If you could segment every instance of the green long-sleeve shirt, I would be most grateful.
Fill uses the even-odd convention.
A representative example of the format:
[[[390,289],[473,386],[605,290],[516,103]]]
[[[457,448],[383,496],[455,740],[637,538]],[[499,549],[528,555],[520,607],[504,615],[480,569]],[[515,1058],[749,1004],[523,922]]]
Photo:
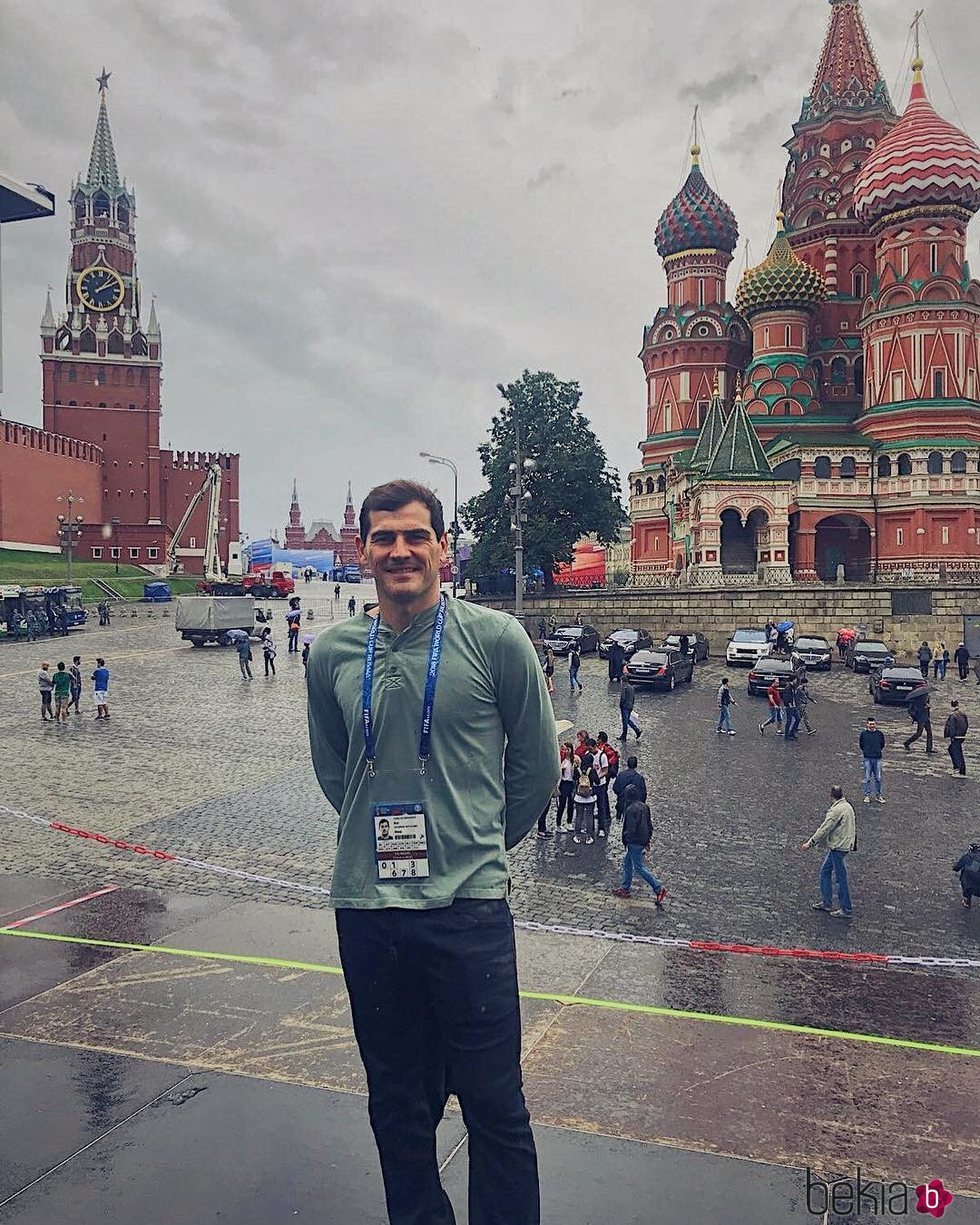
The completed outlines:
[[[368,778],[363,739],[362,696],[365,645],[371,621],[363,615],[321,635],[311,649],[308,668],[308,714],[313,764],[322,789],[340,816],[330,903],[340,908],[429,908],[449,905],[457,897],[492,899],[506,897],[508,874],[505,851],[522,840],[549,802],[560,772],[553,710],[533,646],[518,622],[505,614],[460,600],[450,600],[432,722],[432,752],[423,778],[418,774],[418,751],[425,678],[435,607],[420,613],[401,634],[382,623],[378,634],[373,692],[376,778]],[[371,804],[410,801],[426,803],[429,877],[420,883],[378,880]]]

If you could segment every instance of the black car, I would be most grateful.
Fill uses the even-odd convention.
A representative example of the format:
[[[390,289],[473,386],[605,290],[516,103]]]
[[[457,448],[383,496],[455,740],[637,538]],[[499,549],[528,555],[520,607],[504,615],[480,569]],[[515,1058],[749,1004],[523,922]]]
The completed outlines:
[[[689,649],[693,654],[696,662],[701,662],[709,659],[709,643],[705,635],[699,631],[687,630],[666,635],[660,645],[661,649],[679,651],[681,635],[686,634],[689,645]]]
[[[747,691],[750,697],[765,692],[774,679],[778,681],[780,690],[787,688],[789,681],[797,675],[797,670],[791,661],[781,658],[769,657],[761,659],[750,671],[747,680]]]
[[[904,704],[911,693],[925,683],[918,668],[910,667],[886,667],[872,672],[869,678],[869,690],[875,704]]]
[[[614,641],[618,642],[624,653],[624,658],[629,659],[639,650],[647,650],[653,648],[653,642],[649,633],[645,630],[633,629],[620,629],[614,631],[598,645],[600,658],[607,659]]]
[[[848,647],[844,660],[845,666],[856,672],[869,673],[873,671],[891,667],[895,664],[895,658],[884,643],[878,640],[856,640]]]
[[[796,639],[792,654],[793,661],[797,662],[808,670],[825,670],[830,671],[832,667],[832,648],[827,639],[821,636],[813,636],[805,635]]]
[[[584,655],[597,651],[599,647],[599,635],[596,629],[590,626],[566,626],[557,628],[545,637],[544,644],[552,649],[556,655],[567,655],[570,651],[573,643],[577,643],[580,653]]]
[[[678,651],[657,649],[637,651],[628,664],[628,676],[634,686],[662,688],[671,691],[680,683],[689,683],[693,680],[694,666],[693,655],[689,653],[685,658]]]

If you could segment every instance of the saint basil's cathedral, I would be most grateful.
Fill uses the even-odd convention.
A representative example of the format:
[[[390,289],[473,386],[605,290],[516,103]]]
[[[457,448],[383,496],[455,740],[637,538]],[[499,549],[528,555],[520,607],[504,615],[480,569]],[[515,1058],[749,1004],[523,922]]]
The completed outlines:
[[[656,226],[656,245],[667,275],[667,301],[644,332],[641,356],[647,383],[647,416],[642,468],[630,475],[633,567],[638,583],[682,580],[700,586],[829,581],[973,580],[980,576],[980,283],[972,279],[966,253],[968,224],[980,208],[980,147],[939,115],[929,101],[918,51],[909,103],[901,117],[894,110],[856,0],[831,0],[830,25],[809,96],[793,129],[775,238],[764,261],[745,272],[730,303],[726,275],[739,237],[735,214],[705,180],[696,142],[690,174]]]

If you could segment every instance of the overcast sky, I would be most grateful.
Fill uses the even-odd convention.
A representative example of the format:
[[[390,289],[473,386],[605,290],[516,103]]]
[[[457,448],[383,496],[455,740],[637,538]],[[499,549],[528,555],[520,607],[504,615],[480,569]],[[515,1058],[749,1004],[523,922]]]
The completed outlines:
[[[461,500],[479,489],[478,446],[499,400],[495,387],[529,367],[581,382],[584,408],[618,470],[634,467],[645,424],[645,389],[638,353],[644,325],[665,299],[663,271],[652,242],[656,220],[686,174],[692,105],[702,103],[708,177],[731,204],[756,262],[768,248],[786,141],[812,77],[831,10],[825,0],[510,0],[407,3],[369,0],[173,0],[105,5],[6,0],[0,9],[0,171],[44,184],[58,194],[57,219],[4,227],[5,387],[0,407],[4,417],[40,422],[39,322],[48,283],[61,295],[66,267],[69,183],[87,164],[98,104],[96,73],[110,68],[110,115],[120,168],[137,192],[139,263],[145,309],[154,294],[164,341],[164,443],[241,452],[243,527],[256,538],[285,522],[293,477],[298,478],[304,518],[341,519],[348,478],[357,501],[372,484],[399,474],[430,479],[451,502],[451,476],[416,457],[425,448],[459,463]],[[927,21],[961,115],[957,115],[927,38],[927,80],[936,108],[980,138],[980,96],[974,72],[980,10],[975,0],[934,0]],[[887,81],[904,109],[909,77],[903,55],[914,4],[865,0],[864,13]],[[729,280],[730,295],[745,255],[741,244]]]

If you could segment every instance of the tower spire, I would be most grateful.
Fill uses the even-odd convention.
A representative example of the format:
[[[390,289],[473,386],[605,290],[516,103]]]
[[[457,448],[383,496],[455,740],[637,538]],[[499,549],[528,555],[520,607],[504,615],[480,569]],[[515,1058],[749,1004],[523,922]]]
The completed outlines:
[[[894,114],[887,87],[882,75],[864,23],[859,0],[830,0],[832,8],[830,23],[809,95],[804,104],[801,122],[805,123],[821,118],[830,111],[862,111],[882,109]]]
[[[108,80],[111,75],[103,66],[102,72],[96,79],[99,85],[100,100],[96,126],[90,158],[86,184],[91,189],[101,186],[111,193],[118,193],[122,189],[109,120],[107,106]]]
[[[299,502],[297,480],[294,476],[294,480],[292,494],[292,504],[298,506]]]

